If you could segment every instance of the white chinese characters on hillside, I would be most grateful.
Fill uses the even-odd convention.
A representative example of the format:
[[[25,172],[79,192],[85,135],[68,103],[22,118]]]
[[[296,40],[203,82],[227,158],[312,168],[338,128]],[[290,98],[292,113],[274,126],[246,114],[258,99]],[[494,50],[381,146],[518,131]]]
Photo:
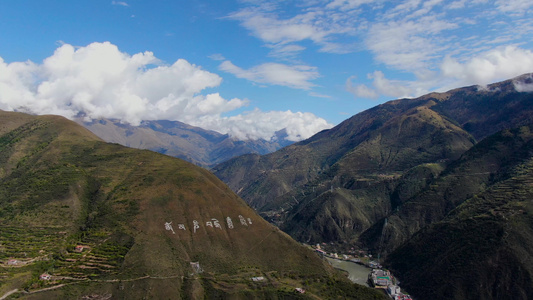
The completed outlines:
[[[215,218],[211,218],[207,221],[205,221],[205,228],[209,227],[214,229],[217,228],[223,230],[223,225]],[[238,216],[241,226],[247,227],[252,224],[251,218],[246,218],[239,214]],[[201,222],[197,220],[192,220],[192,230],[194,234],[199,230],[201,226]],[[235,226],[230,216],[225,218],[227,229],[234,229]],[[170,231],[174,234],[176,234],[174,230],[172,225],[172,221],[164,223],[165,230]],[[180,230],[187,231],[186,224],[180,223],[177,228]]]

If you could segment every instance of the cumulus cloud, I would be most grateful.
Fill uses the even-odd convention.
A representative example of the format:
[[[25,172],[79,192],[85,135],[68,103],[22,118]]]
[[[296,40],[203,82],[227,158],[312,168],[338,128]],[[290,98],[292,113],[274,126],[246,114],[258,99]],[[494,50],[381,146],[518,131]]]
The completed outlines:
[[[270,126],[270,132],[265,124],[277,115],[288,117],[287,121],[278,123],[287,125],[292,138],[307,137],[312,130],[320,127],[325,121],[311,114],[295,113],[263,113],[256,111],[251,114],[260,128],[255,128],[255,123],[238,129],[231,129],[241,117],[223,118],[222,114],[244,107],[250,102],[245,99],[225,99],[218,93],[201,94],[204,89],[217,87],[221,84],[222,78],[180,58],[171,65],[164,64],[150,52],[139,53],[132,55],[121,52],[113,43],[93,43],[85,47],[75,47],[65,43],[39,65],[31,61],[6,63],[0,56],[0,109],[10,111],[21,111],[36,114],[56,114],[71,118],[83,116],[88,120],[102,118],[115,118],[137,126],[142,120],[176,120],[202,127],[218,124],[221,126],[207,128],[244,137],[270,139],[279,128],[278,124]],[[292,83],[304,87],[309,83],[296,81]],[[301,126],[308,122],[309,127]]]
[[[159,60],[150,52],[139,53],[132,56],[119,51],[117,46],[107,43],[95,43],[79,48],[66,44],[58,48],[53,55],[47,58],[39,65],[30,62],[22,63],[2,64],[1,68],[9,70],[9,78],[2,78],[3,84],[10,87],[8,92],[0,93],[0,108],[11,110],[22,110],[39,114],[46,113],[57,114],[72,118],[82,112],[89,118],[118,118],[133,124],[139,124],[142,119],[165,118],[177,118],[182,119],[195,118],[214,111],[223,113],[245,105],[246,101],[237,99],[223,100],[216,94],[204,96],[199,94],[205,88],[218,86],[222,79],[217,75],[206,71],[181,59],[170,65],[161,65]],[[209,106],[211,111],[205,111],[198,108]]]
[[[334,126],[321,118],[317,118],[314,114],[288,111],[277,111],[263,112],[256,108],[255,110],[231,117],[217,118],[206,116],[200,121],[206,129],[215,129],[220,132],[227,133],[242,140],[263,138],[269,140],[273,137],[272,133],[280,130],[285,129],[287,134],[287,139],[291,141],[299,141],[310,137],[320,131]]]
[[[303,65],[297,65],[293,66],[277,63],[267,63],[256,66],[246,70],[234,65],[231,61],[227,60],[218,66],[220,70],[233,74],[237,77],[249,80],[253,82],[267,84],[285,86],[293,88],[307,90],[314,86],[310,81],[319,77],[319,74],[315,67]]]
[[[533,52],[529,50],[523,49],[516,46],[509,46],[491,50],[480,54],[465,61],[460,61],[450,56],[446,56],[443,61],[441,66],[441,70],[444,76],[448,78],[453,78],[462,84],[485,84],[531,72],[533,69]]]

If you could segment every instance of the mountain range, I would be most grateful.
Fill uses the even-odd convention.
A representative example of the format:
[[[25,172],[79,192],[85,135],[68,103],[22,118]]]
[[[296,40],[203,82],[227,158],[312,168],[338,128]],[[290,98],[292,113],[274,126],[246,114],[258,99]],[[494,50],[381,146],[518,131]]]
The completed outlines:
[[[209,171],[179,159],[146,150],[139,150],[105,142],[83,127],[62,117],[49,115],[39,116],[0,111],[0,297],[32,299],[301,299],[333,298],[384,299],[383,295],[371,289],[353,284],[312,252],[266,221]],[[296,288],[305,289],[302,295]]]
[[[227,135],[193,126],[177,121],[158,120],[144,121],[138,126],[134,126],[115,119],[100,119],[87,122],[82,118],[78,118],[76,121],[107,142],[120,144],[129,147],[140,149],[147,149],[171,156],[180,158],[200,166],[207,168],[237,156],[250,153],[267,154],[293,143],[286,139],[287,135],[284,130],[278,131],[273,139],[269,141],[263,139],[253,140],[238,140]]]
[[[486,86],[471,86],[415,98],[393,100],[355,115],[331,129],[268,154],[283,145],[283,132],[279,132],[278,142],[239,142],[218,133],[171,121],[147,121],[136,127],[105,119],[82,124],[93,131],[58,116],[36,116],[0,110],[0,296],[33,299],[68,298],[95,299],[126,298],[221,299],[382,299],[384,294],[351,283],[311,251],[291,238],[307,243],[324,243],[341,251],[357,248],[369,251],[402,281],[402,287],[419,299],[532,299],[533,287],[533,74],[528,74]],[[115,143],[153,151],[131,149]],[[197,165],[211,168],[215,175]],[[186,158],[190,163],[168,155]],[[251,153],[232,158],[236,153]],[[295,288],[306,289],[302,295]]]
[[[532,227],[528,196],[531,191],[529,161],[533,154],[529,133],[533,119],[533,74],[526,74],[509,80],[485,86],[471,86],[440,93],[432,93],[418,98],[389,101],[353,116],[332,129],[323,131],[308,139],[266,155],[251,154],[231,159],[214,167],[213,172],[263,216],[299,241],[309,243],[331,243],[342,249],[357,247],[369,250],[397,273],[414,296],[423,299],[527,299],[533,296],[533,265],[530,251],[533,247],[530,237]]]

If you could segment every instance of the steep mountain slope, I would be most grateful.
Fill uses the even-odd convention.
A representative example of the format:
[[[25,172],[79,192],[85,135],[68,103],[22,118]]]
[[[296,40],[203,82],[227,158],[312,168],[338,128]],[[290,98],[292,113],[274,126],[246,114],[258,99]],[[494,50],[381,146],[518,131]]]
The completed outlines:
[[[131,149],[115,144],[107,144],[79,125],[58,116],[31,116],[0,111],[0,296],[11,293],[30,299],[76,299],[80,298],[103,299],[113,298],[136,299],[152,298],[189,299],[210,298],[255,299],[351,297],[365,299],[381,299],[381,295],[361,286],[352,285],[311,252],[262,219],[224,184],[208,171],[178,159],[148,151]],[[303,287],[308,291],[304,295],[294,292],[294,287]]]
[[[533,84],[531,73],[516,78],[484,87],[466,87],[443,93],[434,93],[415,99],[404,99],[387,102],[356,115],[330,130],[321,132],[309,139],[264,156],[250,155],[233,159],[214,167],[214,173],[267,218],[298,239],[304,241],[315,242],[330,241],[355,243],[361,233],[384,220],[404,201],[419,192],[449,164],[480,140],[504,128],[512,128],[533,122],[533,93],[521,92],[519,87]]]
[[[468,151],[459,159],[448,166],[439,176],[430,182],[416,194],[397,203],[396,210],[388,216],[388,221],[385,229],[383,229],[383,222],[378,222],[364,234],[361,240],[368,246],[375,249],[380,248],[383,254],[390,252],[412,235],[427,225],[442,220],[449,212],[474,195],[483,192],[489,187],[506,177],[499,174],[530,156],[528,147],[532,138],[529,125],[517,129],[507,130],[485,139]]]
[[[283,224],[282,229],[299,239],[315,241],[325,241],[353,240],[358,237],[358,232],[367,228],[392,209],[391,194],[394,188],[395,179],[402,174],[402,170],[427,162],[434,162],[445,159],[454,159],[473,145],[473,140],[466,132],[442,118],[426,107],[417,107],[398,117],[390,119],[380,128],[370,133],[368,139],[357,146],[334,164],[330,173],[335,173],[332,179],[322,177],[317,180],[316,189],[320,183],[326,182],[335,187],[319,195],[314,199],[303,199],[287,216]]]
[[[186,160],[200,166],[207,167],[217,164],[237,156],[250,153],[267,154],[293,143],[284,139],[284,131],[279,132],[276,141],[256,140],[240,141],[214,131],[206,130],[175,121],[143,121],[140,126],[134,126],[127,124],[123,124],[116,120],[101,119],[90,122],[83,122],[80,118],[78,122],[104,140],[108,142],[116,143],[126,146],[141,149],[147,149]]]
[[[424,224],[413,224],[413,220],[424,220],[432,224],[420,230],[408,241],[387,257],[387,263],[394,269],[410,292],[422,299],[532,299],[533,292],[533,201],[533,124],[513,130],[506,130],[481,142],[445,171],[439,179],[434,181],[428,190],[404,204],[398,213],[392,217],[382,231],[384,236],[384,245],[389,246],[390,238],[398,232],[408,232]],[[399,229],[401,221],[406,229]]]

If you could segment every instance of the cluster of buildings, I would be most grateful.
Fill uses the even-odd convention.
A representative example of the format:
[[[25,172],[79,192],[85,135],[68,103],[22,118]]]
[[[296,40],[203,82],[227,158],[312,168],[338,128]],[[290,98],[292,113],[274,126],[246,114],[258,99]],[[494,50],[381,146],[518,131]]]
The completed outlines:
[[[401,288],[397,284],[397,282],[392,274],[387,270],[382,269],[382,265],[375,261],[371,261],[373,255],[367,254],[363,251],[359,251],[360,258],[356,255],[348,255],[333,253],[328,253],[322,249],[319,243],[318,245],[312,247],[315,251],[317,253],[323,257],[328,257],[352,262],[363,265],[372,269],[368,276],[368,282],[370,286],[385,291],[393,300],[412,300],[411,296],[408,295],[401,292]]]
[[[397,285],[394,282],[392,274],[388,270],[376,269],[372,269],[372,271],[369,275],[369,282],[374,288],[384,289],[391,298],[395,300],[413,300],[410,296],[401,292],[401,288]]]

